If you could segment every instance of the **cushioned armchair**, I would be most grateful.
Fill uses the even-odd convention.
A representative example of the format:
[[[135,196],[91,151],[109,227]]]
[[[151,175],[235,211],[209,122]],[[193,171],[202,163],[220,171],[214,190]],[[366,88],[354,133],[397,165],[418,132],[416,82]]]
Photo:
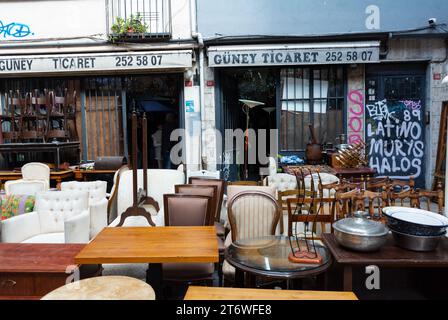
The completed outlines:
[[[35,206],[33,212],[20,215],[1,221],[1,242],[16,243],[87,243],[89,240],[90,218],[88,208],[88,193],[77,191],[53,191],[37,194]]]
[[[107,182],[103,181],[80,182],[74,181],[68,182],[61,182],[61,191],[84,191],[88,192],[89,196],[88,204],[89,208],[90,218],[90,239],[96,236],[103,228],[107,227],[108,223],[107,218],[107,211],[108,201],[106,198],[107,186]]]

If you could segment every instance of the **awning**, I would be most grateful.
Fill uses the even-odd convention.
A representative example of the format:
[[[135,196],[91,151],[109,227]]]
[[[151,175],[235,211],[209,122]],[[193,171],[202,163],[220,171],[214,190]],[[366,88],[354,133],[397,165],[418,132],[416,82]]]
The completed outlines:
[[[212,46],[208,47],[209,67],[260,66],[308,65],[323,64],[341,64],[364,63],[375,63],[379,62],[380,41],[366,41],[364,42],[345,42],[323,43],[290,44],[274,45],[258,45]]]
[[[105,53],[75,54],[41,55],[11,56],[0,56],[0,76],[33,74],[52,73],[96,73],[101,72],[134,71],[140,71],[156,69],[183,69],[192,67],[192,50],[182,50],[170,51],[144,51]]]

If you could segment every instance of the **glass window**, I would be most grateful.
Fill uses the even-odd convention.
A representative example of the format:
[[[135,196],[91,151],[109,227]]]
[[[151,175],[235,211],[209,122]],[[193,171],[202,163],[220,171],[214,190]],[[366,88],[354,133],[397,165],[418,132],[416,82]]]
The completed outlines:
[[[303,151],[310,138],[308,125],[312,123],[320,143],[336,143],[336,137],[344,132],[343,110],[345,102],[344,93],[344,71],[342,66],[325,66],[327,67],[295,68],[282,69],[281,74],[281,92],[280,147],[280,151]]]

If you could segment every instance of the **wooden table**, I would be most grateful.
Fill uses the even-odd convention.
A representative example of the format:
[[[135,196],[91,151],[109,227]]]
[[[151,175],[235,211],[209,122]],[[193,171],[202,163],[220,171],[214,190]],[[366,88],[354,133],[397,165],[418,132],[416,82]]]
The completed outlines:
[[[0,299],[38,299],[55,289],[65,284],[71,273],[66,273],[68,265],[79,268],[79,264],[75,263],[74,258],[84,246],[83,244],[18,244],[0,243]],[[93,268],[88,276],[97,274],[99,270],[98,268]]]
[[[74,170],[74,176],[75,180],[80,181],[88,181],[88,176],[93,176],[101,174],[107,174],[114,175],[117,170],[82,170],[76,169],[78,170]]]
[[[75,262],[81,264],[131,263],[148,263],[147,281],[154,289],[158,298],[161,292],[162,268],[162,263],[215,263],[219,261],[218,245],[215,227],[126,227],[104,228],[75,258]]]
[[[444,268],[448,269],[448,238],[443,238],[440,244],[436,250],[431,252],[416,252],[403,249],[397,247],[391,235],[389,237],[385,245],[379,251],[375,252],[365,253],[346,250],[337,243],[334,234],[322,234],[322,240],[332,254],[336,262],[342,265],[344,270],[343,277],[343,281],[344,291],[353,291],[353,266],[368,266],[372,265],[380,267],[403,268]]]
[[[255,289],[229,288],[217,287],[208,287],[190,286],[183,300],[358,300],[355,294],[350,292],[311,291],[287,290]]]
[[[56,188],[60,190],[61,182],[65,179],[72,178],[73,176],[73,170],[65,170],[63,171],[51,171],[50,174],[50,180],[52,180],[56,181]],[[3,189],[3,184],[5,181],[22,179],[22,175],[21,172],[13,171],[0,171],[0,189]]]

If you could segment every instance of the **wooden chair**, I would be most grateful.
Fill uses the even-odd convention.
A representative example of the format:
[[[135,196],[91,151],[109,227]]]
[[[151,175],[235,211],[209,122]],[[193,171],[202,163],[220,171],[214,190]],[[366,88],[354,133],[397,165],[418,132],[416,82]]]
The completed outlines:
[[[302,198],[287,198],[288,218],[288,236],[296,236],[298,233],[293,231],[293,223],[301,223],[305,223],[304,233],[307,234],[307,224],[312,223],[312,233],[317,235],[317,223],[321,223],[321,232],[326,233],[326,225],[330,224],[331,234],[333,230],[332,224],[335,220],[335,199],[331,198],[316,198],[304,197]],[[318,235],[315,239],[321,239]]]
[[[203,226],[210,225],[211,219],[212,197],[186,194],[164,194],[164,204],[165,226]],[[214,269],[214,263],[163,263],[163,275],[164,281],[175,282],[206,282],[208,286],[212,285]]]
[[[391,205],[394,206],[408,206],[408,207],[424,209],[428,211],[433,211],[431,207],[431,203],[435,202],[437,205],[437,211],[440,215],[444,213],[444,193],[441,187],[434,191],[416,189],[418,190],[406,190],[401,192],[395,193],[390,193]]]
[[[118,216],[117,207],[117,203],[118,189],[120,181],[121,174],[126,171],[129,171],[130,169],[128,165],[124,165],[118,169],[115,173],[113,179],[113,185],[110,192],[110,196],[109,196],[107,209],[108,215],[108,223],[111,223]]]
[[[217,231],[217,235],[223,238],[225,237],[225,228],[221,221],[221,211],[224,193],[224,191],[226,184],[225,180],[220,179],[216,179],[201,177],[189,177],[189,184],[210,186],[211,185],[217,187],[217,205],[213,214],[215,222],[215,226]]]
[[[0,126],[2,126],[2,132],[3,140],[10,143],[19,142],[20,138],[20,114],[22,107],[23,102],[18,91],[15,94],[10,90],[9,95],[5,93],[5,105],[3,113],[0,117]]]
[[[280,233],[283,234],[284,232],[284,227],[283,214],[285,211],[288,215],[288,205],[287,200],[291,198],[294,199],[305,196],[309,197],[312,196],[312,192],[308,191],[303,192],[298,189],[294,189],[292,190],[278,191],[277,194],[278,204],[280,208],[282,214],[281,215],[279,225],[280,229]]]
[[[47,115],[47,124],[48,126],[46,136],[47,141],[56,140],[69,141],[69,132],[67,126],[67,115],[65,111],[66,96],[67,88],[64,96],[56,96],[54,91],[49,92],[49,101],[50,105],[48,114]]]
[[[368,211],[371,217],[377,219],[377,220],[382,219],[382,208],[387,206],[387,192],[374,192],[367,190],[363,190],[356,189],[346,192],[336,192],[336,198],[337,218],[340,219],[351,215],[357,211]]]
[[[47,97],[39,97],[39,93],[36,89],[34,92],[26,93],[25,102],[22,107],[21,118],[21,129],[20,136],[22,141],[37,141],[45,142],[46,121],[46,117],[41,114],[41,105],[47,105]]]

